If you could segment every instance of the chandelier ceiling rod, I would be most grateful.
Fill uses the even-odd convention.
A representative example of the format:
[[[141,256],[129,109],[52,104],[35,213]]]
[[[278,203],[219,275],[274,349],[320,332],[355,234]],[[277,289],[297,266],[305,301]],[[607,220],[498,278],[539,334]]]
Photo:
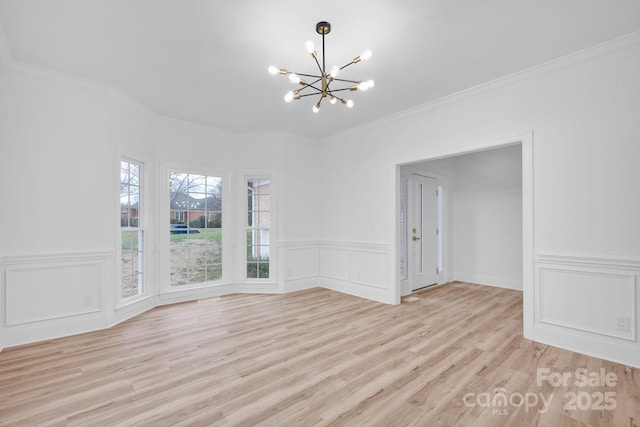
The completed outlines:
[[[309,40],[305,44],[306,49],[314,59],[321,74],[319,75],[289,72],[288,70],[278,68],[274,66],[269,66],[269,73],[273,75],[287,75],[290,82],[294,84],[298,84],[303,86],[297,90],[286,92],[284,99],[287,103],[305,97],[315,95],[320,95],[318,102],[313,106],[312,111],[318,113],[323,99],[329,97],[330,104],[335,104],[338,100],[349,108],[353,107],[353,100],[342,98],[334,94],[335,92],[352,91],[360,90],[365,91],[375,86],[373,80],[362,81],[342,79],[338,79],[337,76],[344,68],[357,63],[363,60],[367,60],[372,56],[372,52],[368,49],[348,63],[340,67],[334,65],[329,73],[326,72],[325,39],[325,35],[331,31],[331,24],[325,21],[321,21],[316,24],[316,32],[322,36],[322,65],[320,65],[313,42]],[[351,85],[346,87],[332,88],[334,82],[347,83]],[[310,84],[299,76],[315,79]],[[316,91],[309,93],[301,93],[309,90]],[[316,86],[320,82],[321,88]]]
[[[327,28],[326,32],[323,30],[321,31],[322,35],[322,54],[323,64],[321,72],[324,74],[326,69],[325,64],[325,36],[330,30],[330,24],[327,22],[322,22],[316,25],[316,31],[319,32],[318,29],[318,25],[322,24],[322,28]]]

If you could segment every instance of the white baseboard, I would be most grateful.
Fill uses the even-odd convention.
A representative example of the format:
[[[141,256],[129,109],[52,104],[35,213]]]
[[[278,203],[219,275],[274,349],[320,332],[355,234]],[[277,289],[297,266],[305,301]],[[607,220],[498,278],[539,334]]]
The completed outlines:
[[[308,278],[291,280],[287,280],[284,284],[284,293],[294,292],[314,288],[319,286],[317,277],[310,277]]]
[[[464,273],[454,272],[453,277],[453,281],[458,281],[472,283],[482,285],[502,288],[523,291],[523,283],[522,278],[517,279],[500,277],[480,275]]]
[[[390,294],[389,290],[341,280],[325,277],[321,277],[318,282],[319,286],[328,289],[347,294],[388,304],[393,304],[394,302],[390,300]]]
[[[158,295],[158,301],[157,305],[160,306],[191,301],[196,301],[194,300],[216,297],[236,292],[236,287],[232,284],[224,284],[220,285],[186,289],[173,290],[169,292],[165,292]]]
[[[137,316],[145,312],[158,306],[158,297],[155,295],[150,295],[135,300],[114,310],[111,316],[109,323],[110,326],[114,326],[122,322]]]
[[[584,354],[606,360],[612,361],[637,368],[640,368],[640,359],[638,356],[638,345],[631,342],[627,343],[612,339],[604,339],[600,337],[596,339],[551,325],[546,325],[538,323],[534,327],[535,341],[545,344]]]
[[[101,313],[93,313],[86,316],[69,317],[41,322],[36,322],[9,328],[5,328],[2,332],[2,344],[0,347],[6,348],[34,343],[59,338],[105,329],[111,326],[108,321],[108,317]]]

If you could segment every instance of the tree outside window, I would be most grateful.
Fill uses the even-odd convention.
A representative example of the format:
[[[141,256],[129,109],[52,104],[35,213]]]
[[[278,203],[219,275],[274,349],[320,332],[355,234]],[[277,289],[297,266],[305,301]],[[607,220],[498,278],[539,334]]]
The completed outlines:
[[[222,177],[200,175],[179,171],[171,171],[169,178],[170,204],[169,229],[170,237],[170,285],[175,286],[188,285],[220,280],[222,276]]]
[[[143,225],[141,219],[141,183],[142,165],[133,161],[123,160],[120,163],[120,213],[121,235],[121,282],[120,295],[123,299],[141,295],[144,291],[144,261],[144,240]]]

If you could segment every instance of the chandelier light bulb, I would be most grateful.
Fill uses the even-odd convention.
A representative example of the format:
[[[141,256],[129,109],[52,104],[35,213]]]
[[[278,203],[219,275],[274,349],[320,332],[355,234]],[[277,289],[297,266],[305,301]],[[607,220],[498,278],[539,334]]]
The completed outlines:
[[[313,105],[312,110],[314,113],[318,113],[320,109],[320,102],[317,103]]]
[[[334,65],[331,70],[330,75],[331,78],[336,78],[340,71],[340,68],[336,65]]]
[[[373,87],[374,87],[375,84],[373,80],[367,80],[369,81],[364,81],[359,83],[357,87],[357,89],[361,91],[365,91]]]
[[[312,54],[315,52],[315,48],[314,44],[311,40],[307,40],[305,44],[305,49],[306,49],[308,53]]]
[[[372,52],[370,49],[366,49],[360,56],[361,59],[367,61],[365,60],[369,60],[372,56]]]
[[[294,100],[294,95],[293,91],[290,91],[286,93],[284,97],[284,101],[288,103],[292,102],[293,98]]]
[[[292,73],[290,73],[288,78],[289,80],[292,84],[296,84],[300,83],[300,77],[296,75],[298,74]]]
[[[270,67],[269,65],[268,71],[270,75],[276,75],[279,73],[280,69],[272,65]]]
[[[347,108],[351,108],[355,105],[354,104],[353,100],[347,100],[346,105]]]
[[[330,96],[330,98],[329,102],[332,104],[336,104],[337,100],[334,96]]]

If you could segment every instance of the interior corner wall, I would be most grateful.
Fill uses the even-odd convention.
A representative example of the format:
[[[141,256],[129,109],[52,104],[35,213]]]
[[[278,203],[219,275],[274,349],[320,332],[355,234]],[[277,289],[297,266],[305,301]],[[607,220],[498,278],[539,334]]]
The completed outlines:
[[[165,182],[167,170],[175,168],[195,173],[218,174],[223,177],[223,190],[224,194],[223,215],[224,228],[229,231],[223,242],[223,252],[231,261],[225,264],[222,285],[200,290],[204,293],[194,294],[193,289],[183,293],[171,288],[168,283],[169,248],[166,239],[159,242],[157,256],[161,266],[159,270],[159,290],[161,301],[172,302],[206,296],[221,292],[286,292],[315,286],[317,275],[317,224],[321,221],[316,207],[320,202],[317,197],[313,183],[318,179],[316,156],[317,144],[298,136],[276,132],[266,132],[247,134],[232,133],[180,120],[159,118],[155,139],[157,146],[158,182]],[[276,221],[272,223],[270,231],[275,240],[276,251],[270,257],[276,266],[276,276],[268,283],[254,284],[244,278],[246,268],[243,263],[245,250],[244,217],[246,194],[243,181],[246,174],[270,175],[272,179],[273,198],[271,207]],[[168,204],[166,193],[160,192],[157,197],[160,209]],[[155,230],[158,235],[163,235],[165,223]]]
[[[533,133],[533,182],[534,264],[522,266],[529,274],[535,270],[532,293],[536,302],[524,310],[533,316],[533,336],[535,340],[640,367],[638,334],[640,305],[640,293],[637,289],[640,272],[640,200],[640,181],[637,176],[640,153],[640,129],[637,125],[640,109],[640,43],[637,38],[599,47],[413,110],[370,126],[326,140],[323,144],[323,168],[331,171],[323,183],[325,242],[337,246],[321,259],[321,279],[329,281],[335,288],[365,296],[373,294],[389,302],[397,301],[399,282],[396,252],[397,165],[473,151],[494,141],[505,141],[514,136]],[[345,253],[363,248],[379,249],[366,265],[383,265],[388,269],[384,281],[358,280],[357,270],[365,267]],[[629,331],[616,330],[617,317],[629,318]],[[583,316],[594,310],[600,314],[596,317]]]
[[[0,284],[2,296],[0,307],[0,348],[104,328],[114,323],[118,279],[116,273],[118,211],[118,147],[125,144],[145,153],[150,148],[154,116],[104,86],[83,80],[21,65],[10,64],[0,67],[0,179],[4,184],[1,191],[7,206],[0,211]]]
[[[514,289],[522,290],[523,231],[522,222],[522,155],[521,144],[453,157],[449,159],[450,173],[450,206],[452,219],[449,231],[453,254],[454,280]]]
[[[171,166],[206,172],[221,172],[228,180],[225,189],[225,201],[231,209],[224,223],[229,232],[225,283],[207,287],[209,293],[251,290],[242,280],[242,219],[243,200],[241,182],[244,173],[272,173],[278,184],[274,205],[282,213],[273,227],[277,232],[276,277],[272,286],[263,286],[267,291],[282,292],[315,286],[318,273],[319,200],[313,183],[318,179],[317,144],[300,137],[281,133],[233,134],[208,127],[160,117],[112,87],[19,64],[0,65],[0,179],[3,183],[0,194],[6,205],[0,212],[0,349],[7,347],[105,328],[155,306],[172,300],[165,287],[166,223],[160,214],[166,207],[166,169]],[[146,296],[131,305],[119,302],[118,251],[119,212],[118,193],[119,162],[122,156],[143,162],[144,195],[146,211],[145,258]],[[180,298],[193,299],[208,294],[200,289],[187,292]]]

